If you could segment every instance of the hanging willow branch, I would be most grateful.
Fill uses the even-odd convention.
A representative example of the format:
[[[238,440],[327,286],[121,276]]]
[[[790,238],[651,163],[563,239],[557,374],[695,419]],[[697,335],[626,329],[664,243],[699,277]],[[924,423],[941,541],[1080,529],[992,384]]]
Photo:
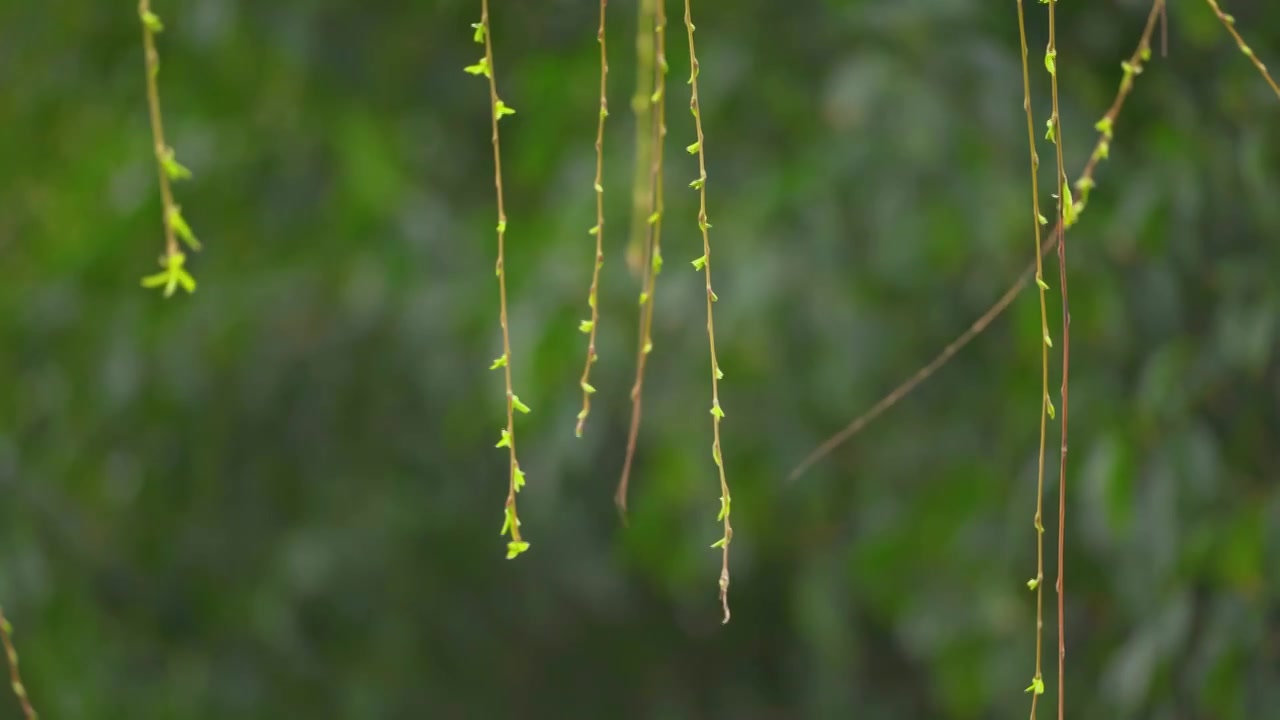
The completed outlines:
[[[1280,87],[1270,74],[1266,66],[1256,55],[1251,46],[1249,46],[1235,28],[1235,18],[1223,11],[1215,0],[1206,0],[1207,4],[1236,43],[1239,49],[1253,64],[1279,99],[1280,97]]]
[[[664,204],[663,183],[663,161],[666,129],[666,77],[668,66],[665,55],[665,0],[656,0],[651,19],[654,24],[654,31],[651,35],[655,45],[649,57],[656,57],[656,63],[651,63],[653,93],[644,100],[653,107],[647,116],[651,121],[648,145],[651,149],[651,162],[648,179],[647,231],[643,245],[643,284],[639,299],[640,311],[635,382],[631,391],[632,412],[623,470],[615,496],[615,502],[625,522],[629,479],[637,444],[642,414],[643,383],[648,357],[653,348],[652,325],[655,303],[656,277],[662,270],[661,235]]]
[[[605,30],[607,0],[600,0],[600,21],[597,37],[600,48],[600,91],[597,135],[595,144],[596,156],[596,173],[594,183],[596,206],[596,225],[588,232],[595,237],[595,252],[592,276],[588,299],[591,317],[580,324],[580,330],[588,334],[589,338],[584,369],[580,381],[583,397],[583,406],[577,417],[576,436],[581,438],[590,409],[590,398],[596,389],[589,383],[591,366],[598,360],[596,349],[597,326],[599,318],[598,307],[598,292],[599,276],[603,263],[604,212],[603,207],[603,145],[605,121],[608,115],[607,98],[607,75],[608,71]]]
[[[4,613],[3,608],[0,606],[0,642],[3,646],[9,668],[10,686],[18,701],[23,711],[25,720],[37,720],[38,716],[31,702],[21,676],[19,659],[13,639],[13,629]]]
[[[500,118],[515,114],[515,110],[505,104],[497,94],[489,17],[488,0],[482,0],[482,14],[480,22],[472,25],[474,29],[473,41],[484,45],[485,55],[475,64],[464,69],[472,75],[482,75],[488,79],[498,221],[496,226],[498,254],[495,270],[499,286],[499,316],[502,335],[503,354],[494,360],[489,369],[503,369],[505,382],[507,423],[496,446],[509,450],[509,485],[501,534],[509,536],[507,558],[512,559],[530,548],[530,544],[521,537],[516,498],[526,480],[517,460],[514,426],[514,412],[530,413],[530,408],[522,402],[514,392],[512,382],[512,357],[508,325],[506,275],[504,263],[505,233],[507,229],[502,182],[499,125]]]
[[[1048,0],[1049,34],[1045,65],[1051,79],[1051,107],[1050,130],[1056,151],[1058,216],[1060,221],[1057,226],[1060,292],[1062,303],[1062,324],[1061,449],[1060,458],[1057,559],[1058,563],[1057,590],[1058,666],[1058,720],[1063,720],[1065,700],[1065,629],[1064,614],[1065,596],[1064,559],[1068,437],[1070,334],[1070,321],[1065,230],[1076,218],[1078,211],[1073,201],[1063,159],[1063,135],[1059,107],[1055,8],[1059,0]],[[1051,342],[1046,335],[1044,343]]]
[[[158,88],[159,60],[155,37],[164,30],[163,22],[150,8],[150,0],[139,0],[138,12],[142,27],[149,113],[162,207],[165,242],[165,251],[160,260],[163,271],[142,278],[141,285],[146,288],[163,288],[164,297],[170,297],[179,287],[189,293],[195,292],[196,282],[185,267],[186,256],[180,250],[179,239],[195,252],[202,246],[190,228],[173,198],[170,183],[190,178],[192,173],[175,159],[175,152],[165,141]]]
[[[721,493],[718,520],[723,523],[723,537],[711,546],[722,550],[722,568],[719,582],[724,624],[730,620],[728,600],[729,574],[729,546],[732,540],[733,530],[730,522],[731,498],[724,467],[719,426],[724,416],[718,397],[718,381],[724,376],[717,362],[713,318],[713,305],[718,299],[712,288],[711,251],[708,232],[711,226],[708,220],[706,205],[706,189],[705,138],[702,126],[698,93],[699,64],[696,55],[694,40],[695,27],[692,21],[691,0],[685,0],[685,22],[689,44],[691,100],[690,109],[695,121],[697,140],[687,148],[688,153],[698,155],[699,177],[689,184],[699,192],[700,200],[698,223],[703,241],[704,255],[691,262],[695,269],[704,270],[706,285],[707,329],[710,351],[710,362],[713,402],[710,411],[713,417],[713,459],[717,467]]]
[[[1043,609],[1043,538],[1044,528],[1042,522],[1045,454],[1047,421],[1055,412],[1049,397],[1048,360],[1050,343],[1047,316],[1046,291],[1048,286],[1043,279],[1042,259],[1039,249],[1041,245],[1041,227],[1045,222],[1039,208],[1038,170],[1039,162],[1035,146],[1035,133],[1031,99],[1028,53],[1025,26],[1025,12],[1022,0],[1017,1],[1024,97],[1024,109],[1028,131],[1032,204],[1031,222],[1034,232],[1035,275],[1038,288],[1041,325],[1040,336],[1037,341],[1041,351],[1042,379],[1040,394],[1039,433],[1036,506],[1032,524],[1036,533],[1037,572],[1027,586],[1036,593],[1036,622],[1035,669],[1031,685],[1028,689],[1032,694],[1030,717],[1035,720],[1038,701],[1044,690],[1042,671]]]
[[[652,104],[650,99],[654,91],[655,35],[655,6],[666,0],[639,0],[637,7],[636,67],[637,71],[635,92],[630,102],[636,121],[635,156],[632,189],[632,202],[629,237],[626,253],[626,264],[633,275],[645,282],[647,239],[648,234],[646,219],[651,212],[651,192],[647,183],[653,151],[652,138]]]

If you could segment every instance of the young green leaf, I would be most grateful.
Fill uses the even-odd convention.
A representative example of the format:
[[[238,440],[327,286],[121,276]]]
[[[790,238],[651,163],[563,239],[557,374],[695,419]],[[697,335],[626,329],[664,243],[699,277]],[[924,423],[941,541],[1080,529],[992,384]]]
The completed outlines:
[[[192,177],[191,171],[176,160],[173,148],[167,148],[161,158],[161,163],[167,176],[172,180],[179,181],[189,179]]]
[[[168,216],[170,224],[176,234],[184,242],[193,250],[201,250],[201,245],[182,215],[181,208],[177,206],[173,206],[170,210]]]
[[[144,25],[149,32],[156,34],[163,32],[164,26],[158,15],[148,10],[141,13],[140,17]]]

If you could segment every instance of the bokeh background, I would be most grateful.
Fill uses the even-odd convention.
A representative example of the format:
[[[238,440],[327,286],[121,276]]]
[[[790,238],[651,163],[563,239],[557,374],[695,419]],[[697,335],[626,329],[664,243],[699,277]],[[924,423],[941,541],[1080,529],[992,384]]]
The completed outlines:
[[[719,625],[716,472],[710,456],[709,382],[696,215],[682,9],[671,0],[666,250],[628,529],[611,503],[625,448],[639,287],[624,265],[634,146],[635,0],[610,2],[611,109],[605,146],[607,218],[596,401],[584,439],[574,438],[592,241],[598,8],[593,2],[492,0],[499,92],[519,113],[503,121],[515,385],[534,413],[518,418],[527,555],[508,563],[499,531],[506,487],[501,376],[486,369],[499,353],[492,169],[486,83],[461,71],[480,55],[470,36],[480,1],[159,0],[162,99],[170,141],[196,176],[175,191],[205,250],[191,259],[199,291],[167,301],[138,287],[163,247],[134,2],[5,0],[0,8],[0,600],[15,626],[29,690],[46,719],[185,718],[764,718],[969,719],[1025,716],[1034,664],[1035,470],[1039,398],[1039,309],[1033,290],[918,391],[793,485],[783,481],[791,466],[949,342],[1005,290],[1031,258],[1028,176],[1015,4],[957,0],[742,0],[696,3],[723,384],[725,459],[734,491],[733,622]],[[1074,718],[1228,719],[1273,717],[1280,704],[1280,104],[1201,0],[1171,2],[1167,59],[1157,50],[1122,115],[1086,214],[1069,236],[1073,318],[1067,555],[1067,712]],[[1059,63],[1068,173],[1080,172],[1148,12],[1145,0],[1062,3]],[[1229,3],[1262,60],[1280,68],[1280,3]],[[1037,125],[1047,116],[1046,7],[1028,3]],[[1048,717],[1056,700],[1053,622],[1045,631]],[[1051,216],[1052,146],[1040,141],[1042,204]],[[1049,262],[1050,319],[1060,338],[1056,259]],[[1046,496],[1057,506],[1056,442],[1051,439]],[[1049,513],[1046,574],[1052,584],[1056,513]],[[2,696],[0,718],[18,718],[17,704]]]

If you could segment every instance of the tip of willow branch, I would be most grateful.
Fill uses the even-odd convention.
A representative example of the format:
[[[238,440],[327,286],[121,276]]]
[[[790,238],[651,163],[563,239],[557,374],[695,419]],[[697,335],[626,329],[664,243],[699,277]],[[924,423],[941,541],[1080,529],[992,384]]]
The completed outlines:
[[[728,602],[728,595],[729,577],[727,569],[722,571],[720,579],[720,599],[722,604],[723,614],[722,625],[726,625],[730,621],[731,615]]]
[[[624,487],[620,487],[615,495],[614,500],[618,513],[620,522],[625,529],[629,527],[626,492]]]

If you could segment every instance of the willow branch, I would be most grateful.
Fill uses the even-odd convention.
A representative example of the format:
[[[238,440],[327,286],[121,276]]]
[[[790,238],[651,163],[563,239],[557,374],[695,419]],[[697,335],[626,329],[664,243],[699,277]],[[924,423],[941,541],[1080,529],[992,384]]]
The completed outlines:
[[[1024,99],[1024,111],[1028,130],[1032,205],[1031,222],[1034,234],[1035,275],[1037,280],[1041,323],[1041,332],[1037,342],[1041,351],[1042,378],[1040,399],[1036,505],[1033,526],[1036,532],[1037,572],[1030,584],[1036,594],[1036,623],[1035,670],[1031,687],[1032,695],[1030,718],[1035,720],[1039,697],[1043,694],[1042,657],[1043,619],[1043,529],[1042,518],[1045,453],[1047,420],[1053,411],[1049,397],[1048,362],[1049,338],[1046,296],[1047,285],[1043,279],[1042,257],[1039,249],[1041,245],[1041,215],[1039,206],[1038,169],[1039,163],[1036,146],[1030,84],[1028,54],[1025,25],[1025,10],[1022,0],[1017,0]]]
[[[997,319],[1012,303],[1017,296],[1035,277],[1036,264],[1033,260],[1004,293],[967,328],[948,344],[933,358],[873,405],[820,444],[788,473],[787,482],[793,482],[913,392],[916,388],[935,374]],[[1075,184],[1080,197],[1076,201],[1076,216],[1083,211],[1090,190],[1095,187],[1094,173],[1099,162],[1108,157],[1114,126],[1133,87],[1133,77],[1141,72],[1143,63],[1150,58],[1150,41],[1165,0],[1154,0],[1145,28],[1133,53],[1124,65],[1125,73],[1117,93],[1108,111],[1095,126],[1099,133],[1094,149]],[[1059,216],[1052,230],[1040,246],[1040,256],[1056,249],[1063,219]]]
[[[631,220],[626,259],[628,267],[633,274],[641,279],[642,285],[646,282],[647,259],[644,255],[648,247],[646,217],[650,214],[651,194],[647,182],[653,151],[651,130],[653,105],[649,99],[654,92],[655,62],[655,5],[663,4],[666,0],[640,0],[637,4],[636,68],[637,72],[635,92],[631,100],[631,107],[636,119],[635,159],[633,178]]]
[[[607,0],[600,0],[600,21],[597,37],[600,48],[600,90],[597,134],[595,143],[596,157],[596,171],[594,185],[596,204],[596,223],[590,233],[595,236],[595,254],[588,300],[591,316],[590,320],[585,323],[589,337],[585,363],[580,383],[583,394],[583,406],[577,417],[576,436],[581,437],[590,409],[590,399],[595,390],[589,383],[591,366],[597,361],[596,344],[599,317],[598,306],[598,288],[600,271],[603,264],[604,209],[603,202],[603,145],[605,121],[608,115],[607,96],[607,79],[608,69],[605,30]]]
[[[21,706],[25,720],[37,720],[38,716],[30,700],[20,672],[19,656],[12,638],[13,630],[5,615],[2,607],[0,607],[0,641],[3,645],[8,662],[11,688]]]
[[[530,409],[521,402],[513,390],[512,375],[512,356],[508,323],[508,305],[505,264],[505,233],[507,229],[502,178],[499,121],[504,116],[514,114],[515,110],[506,105],[498,96],[492,42],[488,0],[482,0],[482,20],[477,24],[474,39],[484,45],[485,54],[480,63],[466,68],[470,73],[484,76],[488,79],[497,212],[497,258],[495,270],[499,284],[500,318],[503,354],[492,363],[491,369],[501,368],[504,374],[506,398],[506,424],[497,447],[509,449],[509,486],[504,508],[503,535],[509,535],[507,559],[514,558],[529,548],[529,543],[522,538],[516,497],[525,482],[525,476],[518,463],[514,425],[514,411],[518,410],[527,413]]]
[[[647,116],[651,121],[650,131],[651,163],[649,168],[647,218],[643,257],[643,286],[639,301],[640,309],[635,380],[631,392],[632,409],[623,468],[615,496],[615,502],[625,524],[626,518],[629,480],[637,445],[642,415],[643,384],[648,357],[653,348],[652,325],[655,303],[656,277],[662,270],[661,235],[664,204],[663,183],[663,161],[666,129],[666,76],[668,67],[665,55],[665,0],[657,0],[653,6],[654,38],[656,62],[652,66],[654,91],[644,100],[653,106],[651,113]]]
[[[691,0],[685,0],[685,22],[689,44],[691,97],[690,106],[695,122],[697,141],[687,149],[698,156],[699,176],[690,185],[699,191],[700,199],[698,222],[703,242],[704,255],[693,263],[695,267],[704,271],[706,287],[707,332],[709,341],[712,391],[713,401],[711,411],[713,418],[713,458],[717,467],[721,492],[721,507],[718,518],[723,522],[724,536],[712,546],[722,550],[722,568],[719,582],[724,624],[731,618],[728,602],[729,572],[729,549],[733,533],[730,521],[730,492],[725,473],[721,447],[720,426],[724,414],[718,399],[718,381],[723,375],[717,363],[713,316],[713,306],[717,298],[712,288],[711,251],[706,203],[706,189],[705,138],[702,126],[698,93],[698,77],[700,69],[696,55],[694,39],[695,26],[692,21]]]
[[[1270,74],[1266,66],[1256,55],[1252,48],[1244,40],[1235,27],[1235,18],[1222,10],[1216,0],[1204,0],[1225,28],[1235,41],[1239,49],[1253,64],[1279,99],[1280,97],[1280,87]]]

